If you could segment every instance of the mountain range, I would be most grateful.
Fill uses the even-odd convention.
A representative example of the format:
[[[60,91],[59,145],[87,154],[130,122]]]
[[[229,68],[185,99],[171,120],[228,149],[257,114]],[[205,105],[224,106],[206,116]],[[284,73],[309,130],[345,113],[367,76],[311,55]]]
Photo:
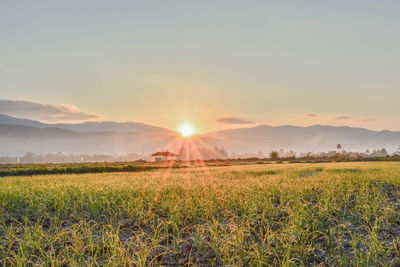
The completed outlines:
[[[12,117],[7,115],[0,115],[0,155],[17,156],[23,155],[28,151],[39,154],[63,152],[64,153],[113,154],[142,153],[150,154],[159,150],[173,150],[173,141],[179,139],[179,134],[173,131],[164,128],[136,122],[115,122],[111,121],[97,122],[88,122],[77,124],[48,124],[32,120]],[[202,147],[224,147],[228,153],[256,153],[260,150],[267,154],[269,151],[281,149],[302,152],[314,151],[318,152],[335,150],[339,142],[346,151],[361,151],[384,148],[393,153],[400,144],[400,132],[394,131],[374,131],[362,128],[356,128],[345,126],[336,126],[316,125],[305,127],[287,125],[277,126],[260,125],[255,127],[224,130],[198,135],[193,138],[193,142]]]

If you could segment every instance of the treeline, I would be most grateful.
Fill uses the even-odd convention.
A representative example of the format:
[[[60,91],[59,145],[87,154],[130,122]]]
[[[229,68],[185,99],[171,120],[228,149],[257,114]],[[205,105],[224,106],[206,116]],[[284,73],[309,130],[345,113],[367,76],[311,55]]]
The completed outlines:
[[[400,157],[400,146],[397,152],[390,154],[385,148],[362,152],[348,152],[344,150],[336,150],[325,152],[305,152],[297,153],[294,151],[284,151],[283,149],[270,151],[268,154],[264,154],[261,150],[257,153],[248,153],[240,154],[233,152],[230,156],[223,147],[218,147],[210,148],[204,147],[200,148],[187,146],[181,148],[176,159],[181,161],[199,159],[207,161],[214,160],[262,159],[263,160],[269,159],[274,160],[282,159],[287,160],[321,159],[330,160],[363,160],[374,161],[389,157]],[[58,163],[62,164],[73,163],[87,163],[108,162],[112,163],[119,162],[153,162],[154,158],[143,153],[130,153],[126,155],[120,155],[116,154],[112,155],[92,154],[64,154],[60,152],[40,155],[28,151],[25,155],[20,157],[0,156],[0,164],[25,164],[32,163],[39,164]]]
[[[87,154],[64,154],[60,152],[56,153],[50,153],[43,155],[33,153],[29,151],[24,155],[19,157],[15,157],[5,156],[0,157],[0,163],[11,163],[15,164],[22,163],[20,164],[27,163],[70,163],[87,162],[91,163],[100,162],[121,162],[125,161],[128,162],[144,160],[149,161],[153,158],[142,154],[134,153],[130,153],[126,155],[119,155]]]
[[[16,166],[8,169],[3,168],[0,172],[0,177],[11,176],[28,176],[33,175],[56,174],[72,174],[95,173],[118,172],[135,172],[152,170],[161,167],[150,165],[113,165],[109,164],[111,165],[95,166],[86,165],[63,167],[65,166],[58,166],[52,167],[50,164],[49,166],[41,165]]]

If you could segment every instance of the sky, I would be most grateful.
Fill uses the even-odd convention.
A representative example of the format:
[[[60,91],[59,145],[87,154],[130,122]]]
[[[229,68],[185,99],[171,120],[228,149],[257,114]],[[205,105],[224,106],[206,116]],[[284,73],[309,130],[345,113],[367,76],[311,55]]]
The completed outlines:
[[[345,125],[380,130],[400,130],[400,1],[150,1],[74,1],[21,1],[3,0],[0,4],[0,113],[50,122],[75,122],[93,120],[137,121],[177,130],[185,122],[193,123],[199,133],[226,128],[249,127],[259,124],[278,125],[290,124],[304,126],[316,124]]]

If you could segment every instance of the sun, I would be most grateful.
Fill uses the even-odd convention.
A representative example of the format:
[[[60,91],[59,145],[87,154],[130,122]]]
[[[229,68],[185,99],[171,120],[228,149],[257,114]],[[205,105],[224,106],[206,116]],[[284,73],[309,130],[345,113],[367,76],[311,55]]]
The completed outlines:
[[[187,138],[191,137],[194,133],[194,127],[190,124],[183,124],[180,128],[180,132],[183,137]]]

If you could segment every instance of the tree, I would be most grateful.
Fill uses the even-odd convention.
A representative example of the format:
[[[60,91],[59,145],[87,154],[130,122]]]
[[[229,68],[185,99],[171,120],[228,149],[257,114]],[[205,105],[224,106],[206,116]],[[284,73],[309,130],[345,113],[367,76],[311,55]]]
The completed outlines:
[[[28,151],[23,158],[22,158],[24,162],[29,163],[34,163],[35,159],[35,154],[30,151]]]
[[[221,146],[220,152],[225,159],[229,158],[228,154],[224,148],[222,147]]]
[[[273,161],[274,160],[278,159],[279,155],[277,151],[273,151],[270,153],[270,157]]]
[[[400,156],[400,145],[399,145],[398,149],[394,154],[394,156]]]
[[[261,150],[257,153],[256,157],[261,159],[264,158],[265,158],[265,157],[262,151]]]
[[[216,146],[215,145],[214,150],[216,152],[216,156],[215,154],[214,157],[217,156],[217,158],[221,158],[226,159],[229,157],[228,154],[222,146],[220,149]]]

